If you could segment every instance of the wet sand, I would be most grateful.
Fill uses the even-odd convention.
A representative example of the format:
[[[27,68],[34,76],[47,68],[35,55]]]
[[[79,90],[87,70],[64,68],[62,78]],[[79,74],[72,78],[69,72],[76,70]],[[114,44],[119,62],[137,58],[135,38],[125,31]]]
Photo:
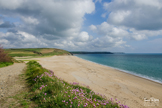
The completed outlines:
[[[79,82],[79,83],[87,85],[94,91],[104,95],[109,99],[114,98],[112,99],[116,99],[119,101],[123,104],[127,105],[131,108],[162,108],[162,84],[157,83],[149,80],[125,73],[115,69],[105,66],[91,62],[84,60],[74,56],[51,56],[53,57],[39,58],[33,58],[36,60],[44,67],[46,68],[54,71],[54,74],[68,82]],[[149,100],[151,97],[157,99],[155,104],[155,101],[151,103],[145,102],[144,99],[145,97],[145,100]],[[153,105],[151,106],[148,105]],[[159,105],[157,106],[154,105]]]

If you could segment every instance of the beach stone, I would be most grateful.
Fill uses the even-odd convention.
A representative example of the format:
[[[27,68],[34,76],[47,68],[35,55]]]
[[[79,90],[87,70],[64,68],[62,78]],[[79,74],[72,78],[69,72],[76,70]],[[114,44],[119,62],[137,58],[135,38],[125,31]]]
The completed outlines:
[[[5,95],[1,94],[1,98],[2,97]]]

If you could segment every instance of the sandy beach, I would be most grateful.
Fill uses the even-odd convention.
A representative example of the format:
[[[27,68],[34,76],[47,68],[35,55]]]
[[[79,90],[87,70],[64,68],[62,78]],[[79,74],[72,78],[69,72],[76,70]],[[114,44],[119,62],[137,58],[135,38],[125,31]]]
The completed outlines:
[[[96,92],[104,95],[109,99],[114,98],[112,99],[116,99],[119,101],[123,104],[127,105],[131,108],[162,108],[162,84],[157,83],[149,80],[125,73],[115,69],[105,66],[91,62],[84,60],[74,56],[51,56],[53,57],[37,58],[33,58],[36,60],[44,67],[46,68],[54,71],[54,74],[68,82],[79,82],[80,84],[84,84],[89,86],[92,90]],[[157,100],[152,100],[152,103],[148,103],[151,101],[150,98],[154,98]]]

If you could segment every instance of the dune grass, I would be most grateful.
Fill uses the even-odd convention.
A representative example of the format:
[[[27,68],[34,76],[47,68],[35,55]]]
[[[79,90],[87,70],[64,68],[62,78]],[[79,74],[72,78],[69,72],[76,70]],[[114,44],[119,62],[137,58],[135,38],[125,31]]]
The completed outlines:
[[[83,107],[90,108],[120,108],[118,107],[125,108],[129,108],[125,105],[121,105],[119,101],[111,99],[109,100],[104,96],[94,92],[89,88],[85,86],[82,86],[75,82],[71,84],[68,83],[54,75],[55,74],[51,71],[43,68],[42,67],[38,62],[34,61],[29,61],[27,64],[27,69],[26,73],[27,79],[27,83],[30,88],[30,91],[32,94],[31,100],[38,105],[39,108],[85,108]]]

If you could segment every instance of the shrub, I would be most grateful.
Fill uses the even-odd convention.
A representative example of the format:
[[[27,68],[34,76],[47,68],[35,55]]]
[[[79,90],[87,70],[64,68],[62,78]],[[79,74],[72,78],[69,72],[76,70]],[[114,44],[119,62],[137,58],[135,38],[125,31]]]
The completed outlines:
[[[8,55],[4,50],[2,46],[0,44],[0,62],[12,62],[12,58],[9,56]]]

